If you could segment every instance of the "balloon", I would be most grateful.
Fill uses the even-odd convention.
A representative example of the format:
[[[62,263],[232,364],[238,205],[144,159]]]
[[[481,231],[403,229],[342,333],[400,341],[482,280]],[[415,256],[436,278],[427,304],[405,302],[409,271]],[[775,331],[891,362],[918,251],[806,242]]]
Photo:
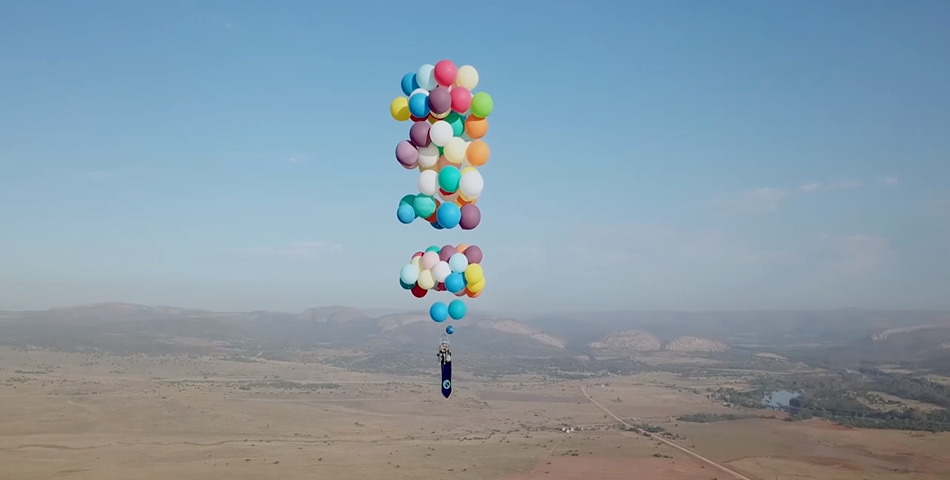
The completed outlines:
[[[414,284],[409,284],[401,281],[400,279],[400,286],[405,290],[411,290],[414,286]]]
[[[452,105],[452,96],[446,87],[439,86],[432,90],[429,95],[429,103],[432,114],[442,114],[446,115],[451,111]]]
[[[440,260],[448,262],[452,256],[456,253],[454,246],[450,245],[444,245],[439,251]]]
[[[473,95],[470,109],[471,109],[472,114],[478,117],[483,118],[487,117],[493,110],[493,99],[487,92],[478,92]]]
[[[439,253],[440,249],[440,248],[434,245],[432,245],[427,248],[424,253],[432,252]]]
[[[434,72],[434,66],[430,64],[423,64],[416,73],[416,80],[420,88],[431,91],[433,89],[438,85],[435,79]]]
[[[473,245],[466,249],[464,255],[468,260],[469,264],[479,264],[483,258],[483,254],[481,250],[478,246]]]
[[[410,117],[409,101],[407,97],[400,96],[395,98],[390,105],[390,113],[393,118],[398,121],[407,121]]]
[[[457,69],[455,64],[449,60],[442,60],[437,62],[434,68],[434,78],[439,85],[446,87],[453,85],[457,77]]]
[[[459,184],[459,189],[462,195],[470,199],[475,199],[481,194],[484,187],[484,181],[480,173],[476,169],[472,168],[471,170],[467,169],[463,172],[462,172]]]
[[[463,113],[469,110],[472,102],[472,95],[469,90],[461,86],[457,86],[450,92],[451,96],[451,109],[456,112]]]
[[[437,221],[442,227],[451,229],[452,228],[457,227],[461,219],[461,212],[459,207],[453,203],[447,202],[441,204],[437,211]]]
[[[410,127],[409,138],[411,143],[417,147],[425,147],[430,144],[429,135],[430,124],[424,121],[417,121]]]
[[[435,196],[438,190],[439,184],[439,174],[434,170],[425,170],[420,172],[417,184],[420,192],[424,195],[431,196]]]
[[[459,253],[464,253],[464,252],[468,247],[469,246],[463,243],[461,243],[456,246],[456,252]]]
[[[447,311],[448,315],[452,318],[456,320],[462,319],[465,315],[467,310],[466,304],[461,300],[453,300],[448,306]]]
[[[397,161],[406,168],[412,168],[417,165],[419,152],[409,141],[403,140],[398,143],[396,147],[395,153]]]
[[[403,267],[400,272],[400,279],[403,283],[410,284],[415,284],[419,277],[420,271],[418,267],[410,264]]]
[[[411,292],[416,298],[422,298],[428,293],[426,289],[421,288],[419,285],[416,285],[412,287]]]
[[[423,252],[417,252],[413,254],[411,258],[414,259],[420,257],[425,253]]]
[[[481,266],[477,264],[470,263],[466,269],[464,273],[465,279],[468,283],[469,288],[474,283],[476,283],[484,279],[484,274]],[[423,261],[423,265],[425,265],[425,261]],[[420,277],[420,283],[421,281],[421,275]]]
[[[452,254],[448,261],[451,270],[456,273],[460,273],[464,272],[469,264],[469,261],[467,257],[464,253],[456,253],[458,252]]]
[[[464,126],[465,132],[471,139],[478,139],[483,137],[487,134],[488,128],[488,119],[476,117],[475,115],[470,115],[465,120]]]
[[[453,293],[457,293],[464,290],[465,286],[463,276],[461,273],[454,272],[447,276],[445,283],[446,290],[447,290]]]
[[[439,188],[448,193],[454,193],[458,190],[462,175],[459,169],[451,164],[440,169],[438,176],[438,182]]]
[[[438,251],[428,251],[424,253],[421,262],[422,270],[431,270],[439,261]]]
[[[453,136],[457,137],[461,137],[465,132],[465,117],[455,112],[451,112],[446,118],[445,121],[451,125],[453,129]]]
[[[400,204],[408,204],[408,205],[412,206],[415,199],[416,195],[412,194],[408,194],[404,196],[400,199]]]
[[[440,113],[430,112],[430,118],[433,118],[437,120],[445,119],[451,112],[449,111],[445,111],[447,112]],[[438,87],[436,88],[440,88],[442,87]]]
[[[463,87],[471,91],[477,86],[479,79],[479,75],[476,69],[469,65],[464,65],[458,68],[455,84],[460,87]]]
[[[438,148],[434,145],[429,145],[427,146],[418,148],[418,164],[421,168],[426,169],[434,167],[437,163],[439,159],[439,153]]]
[[[430,129],[429,134],[432,143],[437,146],[444,147],[454,136],[454,131],[451,125],[445,121],[440,120],[433,123]]]
[[[407,96],[411,95],[413,91],[419,88],[419,86],[416,80],[416,73],[408,73],[403,76],[401,83],[401,88],[403,93]]]
[[[440,323],[445,321],[448,317],[449,314],[447,305],[441,302],[437,302],[432,304],[429,311],[430,317],[433,321]]]
[[[420,93],[415,93],[409,98],[408,105],[412,117],[424,118],[428,116],[430,109],[427,95]]]
[[[397,219],[400,223],[405,224],[409,224],[413,222],[417,216],[413,206],[404,203],[400,203],[396,213]]]
[[[434,222],[430,222],[430,224],[433,228],[437,230],[441,230],[445,228],[436,221],[432,221]]]
[[[434,288],[435,291],[446,291],[444,284],[445,283],[437,283]]]
[[[468,146],[465,153],[465,157],[472,166],[482,166],[488,161],[490,154],[489,148],[485,142],[481,140],[473,140]]]
[[[480,222],[481,216],[479,208],[473,204],[465,204],[460,209],[461,216],[459,226],[464,230],[470,230],[476,228]]]
[[[416,196],[416,197],[413,203],[413,207],[415,212],[418,217],[426,218],[432,215],[436,211],[437,205],[435,199],[431,196],[420,194]]]
[[[450,267],[447,262],[440,261],[434,265],[431,270],[433,278],[440,283],[445,282],[448,276],[452,273]]]
[[[470,282],[466,288],[474,294],[480,293],[484,288],[486,282],[484,278],[482,278],[477,282]]]
[[[409,95],[410,99],[413,95],[417,94],[421,94],[427,96],[429,95],[429,91],[425,89],[421,88],[416,88],[418,89],[413,90],[411,94]]]
[[[451,335],[454,333],[454,327],[451,325],[450,325],[446,327],[446,334]]]
[[[435,281],[430,270],[421,270],[417,281],[417,285],[421,288],[425,290],[429,290],[435,287]]]
[[[457,165],[461,164],[466,157],[468,146],[464,140],[458,137],[453,137],[444,148],[444,157],[450,162]]]
[[[410,264],[415,266],[416,267],[421,270],[421,256],[417,257],[415,257],[411,259]]]

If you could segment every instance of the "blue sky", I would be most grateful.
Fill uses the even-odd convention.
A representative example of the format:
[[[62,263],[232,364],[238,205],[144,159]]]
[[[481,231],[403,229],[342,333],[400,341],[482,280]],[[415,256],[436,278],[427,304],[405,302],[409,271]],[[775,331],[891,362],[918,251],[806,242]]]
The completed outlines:
[[[950,308],[950,35],[950,4],[941,1],[673,2],[443,2],[427,7],[403,2],[213,1],[4,2],[0,17],[0,308],[40,308],[88,302],[119,301],[226,309],[297,310],[316,305],[415,308],[428,306],[398,288],[398,272],[413,252],[431,244],[476,243],[485,251],[486,290],[471,310],[866,308]],[[496,104],[487,138],[493,156],[484,168],[483,221],[476,231],[436,231],[420,223],[402,227],[394,218],[399,197],[415,191],[416,175],[397,166],[392,149],[409,131],[387,114],[402,75],[444,58],[475,66]]]

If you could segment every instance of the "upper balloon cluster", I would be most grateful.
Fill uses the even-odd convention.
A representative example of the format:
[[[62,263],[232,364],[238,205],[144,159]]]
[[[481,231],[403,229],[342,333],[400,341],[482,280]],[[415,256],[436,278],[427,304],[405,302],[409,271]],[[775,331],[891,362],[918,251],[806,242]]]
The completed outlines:
[[[449,60],[442,60],[435,65],[425,64],[415,73],[408,73],[402,78],[401,89],[406,96],[397,97],[390,105],[391,115],[398,121],[414,120],[407,139],[396,145],[396,159],[405,169],[419,169],[418,194],[412,199],[403,198],[397,211],[397,219],[406,225],[421,217],[438,229],[459,227],[472,230],[480,223],[481,215],[476,203],[483,190],[484,182],[477,168],[486,164],[490,155],[489,147],[482,139],[488,132],[488,115],[493,111],[493,99],[485,92],[471,93],[478,83],[479,76],[475,68],[467,65],[458,68]]]

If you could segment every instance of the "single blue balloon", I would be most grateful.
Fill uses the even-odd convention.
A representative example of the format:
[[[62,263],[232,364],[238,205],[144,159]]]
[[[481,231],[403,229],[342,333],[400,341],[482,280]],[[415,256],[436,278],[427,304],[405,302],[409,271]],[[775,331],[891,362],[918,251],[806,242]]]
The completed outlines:
[[[406,290],[411,290],[414,286],[414,284],[404,283],[400,278],[400,282],[399,282],[401,287]]]
[[[442,227],[437,221],[431,223],[432,227],[438,230],[441,230],[445,227]]]
[[[438,323],[444,322],[448,318],[449,314],[449,307],[445,303],[439,302],[435,302],[430,308],[429,314],[432,320]]]
[[[404,75],[401,81],[401,88],[404,95],[408,96],[415,90],[419,88],[415,73],[408,73]]]
[[[445,280],[444,284],[446,289],[447,290],[452,293],[457,293],[463,290],[465,287],[463,276],[461,273],[451,273]]]
[[[414,265],[410,264],[403,267],[400,272],[400,279],[403,283],[410,284],[415,284],[419,278],[420,269]]]
[[[446,327],[446,333],[450,335],[454,333],[454,327],[451,325],[450,325]]]
[[[447,312],[449,316],[456,320],[462,319],[465,315],[467,311],[467,307],[465,303],[461,300],[458,299],[451,301],[447,308]]]
[[[410,205],[403,203],[401,203],[398,208],[396,214],[398,221],[403,224],[411,224],[416,217],[415,209]]]
[[[421,92],[413,95],[409,98],[409,108],[411,115],[417,118],[426,118],[430,112],[429,101],[428,96]]]
[[[449,202],[444,202],[439,207],[436,213],[437,222],[443,227],[448,229],[455,228],[459,223],[461,219],[461,210],[456,204]]]

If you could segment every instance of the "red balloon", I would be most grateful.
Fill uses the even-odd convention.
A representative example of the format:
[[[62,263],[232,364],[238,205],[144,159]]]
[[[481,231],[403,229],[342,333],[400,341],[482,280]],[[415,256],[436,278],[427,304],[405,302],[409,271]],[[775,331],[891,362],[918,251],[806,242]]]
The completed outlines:
[[[451,98],[451,107],[453,111],[461,114],[469,110],[472,100],[472,96],[470,91],[463,87],[457,86],[450,92]]]
[[[444,283],[437,283],[435,287],[435,290],[438,291],[446,291],[446,289]]]
[[[416,117],[414,116],[410,116],[410,119],[414,122],[424,121],[427,120],[427,117],[423,118]]]
[[[451,60],[442,60],[437,62],[434,69],[434,73],[435,79],[439,85],[446,87],[451,86],[455,81],[457,77],[457,67]]]
[[[423,289],[417,284],[412,287],[411,292],[416,298],[422,298],[426,295],[428,291],[424,289]]]

